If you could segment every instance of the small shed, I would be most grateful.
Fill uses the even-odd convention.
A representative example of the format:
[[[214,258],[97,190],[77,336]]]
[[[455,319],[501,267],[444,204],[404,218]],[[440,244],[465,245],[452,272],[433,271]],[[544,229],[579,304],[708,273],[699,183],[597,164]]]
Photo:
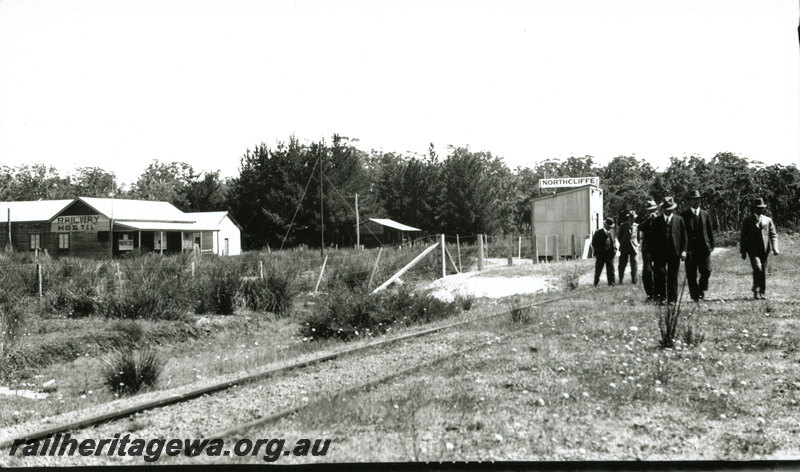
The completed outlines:
[[[574,258],[583,255],[586,242],[596,230],[603,226],[603,190],[595,185],[586,185],[531,199],[532,238],[536,245],[538,256],[543,259]]]
[[[218,211],[214,212],[190,212],[185,214],[195,220],[195,223],[203,227],[211,228],[215,232],[210,243],[210,247],[204,248],[202,252],[206,253],[208,252],[222,256],[237,255],[241,254],[241,234],[242,228],[232,217],[227,211]]]
[[[421,233],[421,229],[406,225],[387,218],[370,218],[360,224],[360,234],[361,244],[367,247],[376,247],[382,245],[398,245],[400,246],[411,243],[416,238],[414,233]]]

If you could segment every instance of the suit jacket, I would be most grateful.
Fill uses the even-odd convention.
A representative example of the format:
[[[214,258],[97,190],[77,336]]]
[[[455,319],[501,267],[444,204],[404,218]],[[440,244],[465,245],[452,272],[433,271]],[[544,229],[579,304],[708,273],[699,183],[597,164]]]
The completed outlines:
[[[640,249],[643,255],[650,256],[650,251],[648,247],[648,235],[650,232],[650,226],[653,222],[645,224],[647,222],[658,216],[657,214],[650,214],[642,220],[637,229],[639,234],[639,243]]]
[[[772,250],[777,250],[778,248],[776,228],[771,218],[761,214],[761,220],[759,224],[758,215],[752,214],[744,218],[742,224],[740,242],[740,252],[756,256],[764,255]]]
[[[703,209],[699,209],[699,215],[696,217],[692,209],[688,209],[681,214],[686,226],[688,241],[688,250],[699,255],[704,256],[710,254],[714,248],[714,236],[709,213]]]
[[[620,225],[617,234],[618,235],[620,251],[633,254],[638,254],[639,249],[638,236],[638,224],[634,222],[632,223],[625,222]]]
[[[592,239],[592,246],[596,258],[601,259],[613,259],[616,253],[616,248],[614,235],[612,230],[608,232],[603,228],[602,228],[594,232]]]
[[[667,224],[662,214],[645,220],[640,226],[646,235],[647,245],[647,250],[654,259],[663,259],[679,257],[681,253],[687,251],[688,240],[684,219],[674,213],[669,224]]]

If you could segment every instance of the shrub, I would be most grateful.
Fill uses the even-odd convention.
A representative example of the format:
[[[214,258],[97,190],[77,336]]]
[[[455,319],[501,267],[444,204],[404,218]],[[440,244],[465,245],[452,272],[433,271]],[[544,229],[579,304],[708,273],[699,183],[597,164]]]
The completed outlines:
[[[475,297],[470,294],[466,294],[460,293],[455,296],[455,303],[464,311],[469,311],[472,307],[475,301]]]
[[[114,292],[107,294],[100,307],[100,314],[110,318],[125,319],[164,319],[168,320],[183,319],[188,309],[194,306],[195,300],[194,294],[191,289],[191,279],[187,267],[188,258],[176,257],[161,257],[156,254],[142,257],[129,259],[120,264],[120,274],[113,277],[117,280]]]
[[[345,340],[360,336],[368,336],[384,333],[396,324],[405,325],[428,322],[450,316],[457,312],[457,304],[442,301],[427,293],[414,293],[405,287],[395,291],[385,291],[374,295],[338,287],[330,291],[326,299],[321,302],[318,310],[305,317],[300,326],[300,335],[313,339],[334,337]]]
[[[148,349],[136,352],[130,349],[122,349],[113,354],[105,361],[106,365],[103,371],[104,382],[113,392],[119,395],[128,395],[137,393],[146,387],[155,387],[166,363],[156,350]]]
[[[505,302],[508,307],[509,316],[512,323],[518,323],[527,324],[531,322],[532,320],[533,307],[528,305],[524,305],[522,301],[515,298],[513,298]]]
[[[242,305],[254,311],[270,312],[280,315],[285,315],[290,312],[296,293],[293,275],[287,271],[282,271],[273,266],[268,269],[264,279],[254,278],[244,279],[240,286],[238,297]]]
[[[121,333],[129,343],[137,343],[142,339],[144,332],[143,328],[137,321],[128,319],[126,320],[119,320],[113,323],[110,327],[110,331]]]
[[[200,274],[196,273],[195,294],[195,312],[201,314],[208,311],[219,314],[233,314],[235,306],[235,299],[241,284],[241,275],[242,271],[237,261],[230,261],[215,258],[210,264],[204,266]]]
[[[574,264],[569,264],[565,270],[561,277],[562,290],[569,291],[577,289],[579,285],[579,281],[581,274],[580,267]]]

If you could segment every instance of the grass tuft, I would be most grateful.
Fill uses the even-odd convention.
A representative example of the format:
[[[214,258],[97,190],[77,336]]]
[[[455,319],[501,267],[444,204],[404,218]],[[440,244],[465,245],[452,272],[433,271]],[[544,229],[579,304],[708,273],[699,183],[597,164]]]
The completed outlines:
[[[138,352],[131,349],[122,349],[113,354],[106,361],[106,366],[103,372],[104,383],[113,393],[120,395],[130,395],[135,394],[146,388],[151,388],[156,385],[165,365],[165,361],[157,351],[149,348]]]

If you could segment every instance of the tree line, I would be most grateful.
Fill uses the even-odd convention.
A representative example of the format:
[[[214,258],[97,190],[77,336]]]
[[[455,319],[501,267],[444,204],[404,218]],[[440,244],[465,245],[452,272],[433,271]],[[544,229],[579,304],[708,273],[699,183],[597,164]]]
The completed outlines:
[[[120,186],[114,174],[96,167],[77,168],[72,174],[62,175],[57,169],[42,165],[0,166],[0,201],[68,199],[78,196],[128,198],[167,201],[184,211],[207,211],[228,210],[243,227],[243,247],[250,249],[299,245],[320,246],[320,222],[324,223],[325,244],[350,245],[355,243],[355,194],[359,194],[359,218],[383,217],[421,228],[425,232],[469,235],[527,233],[530,226],[529,200],[544,193],[536,186],[540,178],[598,176],[604,192],[604,214],[618,218],[630,208],[642,214],[645,201],[671,195],[680,203],[688,192],[697,188],[703,197],[703,206],[711,211],[716,231],[735,230],[755,197],[763,197],[780,229],[800,229],[800,172],[796,166],[768,165],[723,151],[708,160],[697,156],[673,158],[663,171],[657,171],[649,163],[634,156],[618,156],[601,166],[590,156],[546,160],[527,167],[509,168],[501,158],[487,151],[473,151],[466,147],[449,147],[446,156],[437,155],[432,144],[425,156],[359,149],[356,140],[334,134],[330,141],[301,142],[294,135],[273,145],[261,143],[241,155],[238,177],[222,178],[219,171],[198,171],[185,162],[152,162],[130,187]]]

